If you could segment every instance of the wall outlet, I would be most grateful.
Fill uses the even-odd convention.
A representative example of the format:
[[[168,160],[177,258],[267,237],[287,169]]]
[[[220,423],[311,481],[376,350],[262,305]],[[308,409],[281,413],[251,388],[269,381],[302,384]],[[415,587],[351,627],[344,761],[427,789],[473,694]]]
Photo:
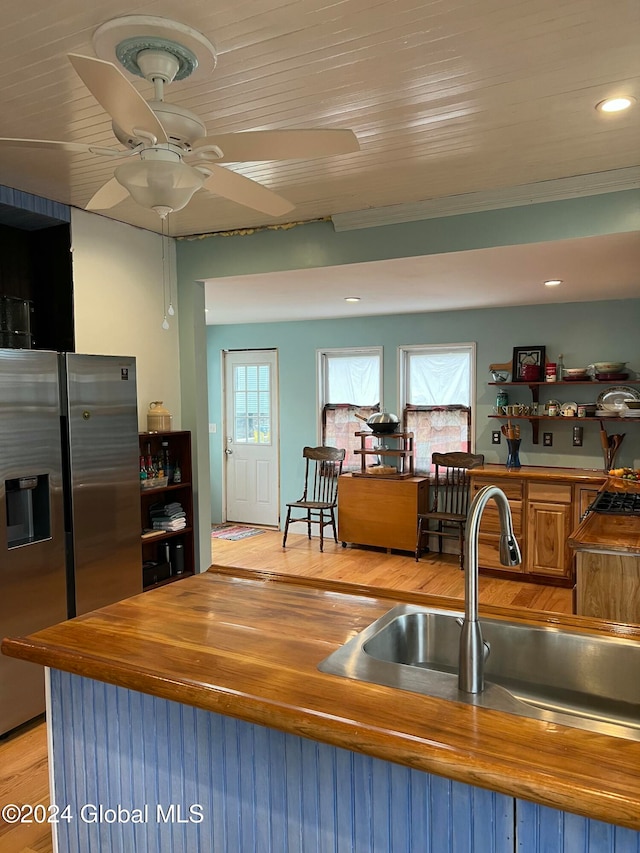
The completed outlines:
[[[543,432],[543,446],[547,447],[551,447],[553,444],[553,434],[550,432]]]
[[[497,445],[501,444],[501,432],[499,431],[492,431],[492,444]]]
[[[583,426],[573,426],[573,434],[572,443],[574,447],[581,447],[583,444]]]

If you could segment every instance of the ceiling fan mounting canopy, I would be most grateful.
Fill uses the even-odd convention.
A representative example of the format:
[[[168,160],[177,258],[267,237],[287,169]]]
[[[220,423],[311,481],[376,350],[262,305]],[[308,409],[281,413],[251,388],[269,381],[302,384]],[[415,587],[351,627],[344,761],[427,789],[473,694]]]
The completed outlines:
[[[116,56],[121,65],[132,74],[142,77],[152,82],[156,79],[161,79],[166,83],[187,78],[198,68],[198,58],[192,51],[175,41],[167,39],[150,37],[144,38],[133,37],[126,39],[118,44],[115,49]]]
[[[117,60],[132,74],[147,78],[144,70],[140,68],[138,56],[142,51],[155,50],[172,55],[178,64],[175,79],[180,80],[190,77],[202,80],[208,78],[215,68],[217,57],[215,48],[208,38],[196,30],[179,22],[157,16],[141,15],[129,15],[112,19],[99,26],[93,34],[93,44],[97,57],[109,61]]]

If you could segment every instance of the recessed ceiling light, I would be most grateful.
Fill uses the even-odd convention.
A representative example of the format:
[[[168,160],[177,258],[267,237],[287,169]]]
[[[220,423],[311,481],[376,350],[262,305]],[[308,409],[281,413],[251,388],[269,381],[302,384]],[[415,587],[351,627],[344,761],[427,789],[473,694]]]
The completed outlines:
[[[547,280],[544,282],[545,286],[550,287],[558,286],[558,285],[562,284],[562,280],[558,279],[550,279],[552,280]]]
[[[359,302],[361,298],[356,296],[352,296],[348,297],[345,297],[345,301],[355,303],[355,302]]]
[[[635,98],[628,96],[619,97],[606,99],[600,102],[596,105],[596,109],[601,112],[610,113],[622,111],[628,109],[635,102]]]

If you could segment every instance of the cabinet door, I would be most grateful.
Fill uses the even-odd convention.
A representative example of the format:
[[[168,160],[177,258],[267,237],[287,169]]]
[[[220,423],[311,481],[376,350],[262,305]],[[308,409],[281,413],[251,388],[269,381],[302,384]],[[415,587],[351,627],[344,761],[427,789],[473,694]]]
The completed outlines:
[[[529,501],[527,512],[527,531],[526,570],[531,573],[563,578],[571,576],[572,566],[572,554],[566,543],[567,538],[571,530],[572,518],[571,504],[563,504]]]
[[[599,487],[592,487],[576,486],[575,505],[574,526],[577,527],[586,511],[590,505],[595,499],[599,491]]]

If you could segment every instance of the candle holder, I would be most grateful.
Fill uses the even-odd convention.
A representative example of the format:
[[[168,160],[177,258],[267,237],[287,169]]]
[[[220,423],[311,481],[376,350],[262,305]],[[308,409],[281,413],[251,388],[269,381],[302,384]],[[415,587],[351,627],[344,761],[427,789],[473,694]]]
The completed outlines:
[[[519,452],[521,441],[521,439],[507,439],[508,453],[506,464],[507,469],[517,469],[521,467]]]

